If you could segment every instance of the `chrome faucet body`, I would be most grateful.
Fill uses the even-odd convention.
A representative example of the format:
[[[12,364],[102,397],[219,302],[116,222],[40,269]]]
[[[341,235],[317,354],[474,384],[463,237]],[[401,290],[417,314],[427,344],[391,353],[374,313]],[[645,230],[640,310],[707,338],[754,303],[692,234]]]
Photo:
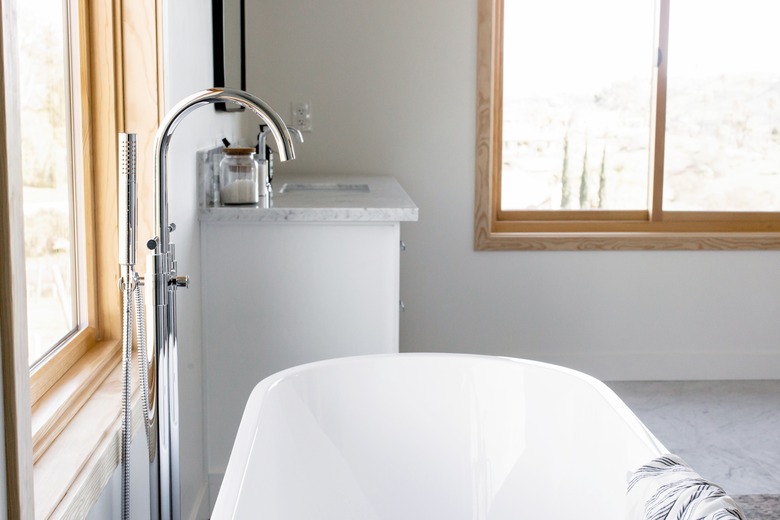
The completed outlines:
[[[170,234],[176,227],[168,218],[167,155],[170,140],[179,122],[194,109],[211,103],[233,103],[252,111],[266,124],[278,147],[279,159],[283,161],[294,158],[294,151],[290,135],[282,118],[264,102],[250,94],[239,90],[213,88],[196,93],[179,102],[164,118],[157,132],[155,142],[155,228],[156,236],[147,242],[147,247],[151,250],[147,264],[148,272],[145,284],[148,299],[154,306],[147,314],[149,330],[155,330],[153,350],[156,354],[156,380],[153,386],[152,406],[157,413],[152,419],[152,433],[156,439],[156,448],[150,457],[150,483],[157,483],[157,489],[152,489],[152,506],[151,517],[163,520],[181,520],[181,497],[179,456],[178,354],[176,312],[176,288],[188,286],[187,276],[178,276],[174,245],[170,241]]]
[[[260,161],[261,175],[261,180],[265,185],[265,191],[269,197],[273,197],[273,191],[271,182],[273,178],[273,153],[266,154],[267,141],[267,137],[271,131],[270,127],[261,124],[261,130],[258,136],[257,153]],[[303,135],[300,129],[291,126],[285,126],[292,136],[300,143],[304,143]]]

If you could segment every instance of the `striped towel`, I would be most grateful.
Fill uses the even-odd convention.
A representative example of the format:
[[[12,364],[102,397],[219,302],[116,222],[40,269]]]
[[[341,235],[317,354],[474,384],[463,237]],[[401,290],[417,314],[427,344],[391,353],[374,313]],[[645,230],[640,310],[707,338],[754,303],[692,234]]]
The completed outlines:
[[[628,520],[746,520],[745,515],[731,497],[727,496],[722,488],[705,480],[695,472],[680,458],[674,455],[668,454],[653,460],[630,475],[627,492]]]

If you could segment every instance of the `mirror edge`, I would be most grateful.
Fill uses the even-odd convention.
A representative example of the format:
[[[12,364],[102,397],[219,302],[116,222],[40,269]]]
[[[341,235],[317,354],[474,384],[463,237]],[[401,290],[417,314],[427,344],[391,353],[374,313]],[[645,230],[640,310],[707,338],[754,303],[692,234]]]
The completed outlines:
[[[225,59],[226,61],[224,40],[226,32],[224,11],[225,13],[224,1],[238,1],[240,14],[240,28],[239,32],[240,44],[240,90],[246,90],[246,76],[245,1],[241,0],[212,0],[212,24],[214,87],[226,87],[225,72],[226,68]],[[224,103],[217,103],[213,105],[216,111],[223,112],[232,112],[243,111],[245,107]]]

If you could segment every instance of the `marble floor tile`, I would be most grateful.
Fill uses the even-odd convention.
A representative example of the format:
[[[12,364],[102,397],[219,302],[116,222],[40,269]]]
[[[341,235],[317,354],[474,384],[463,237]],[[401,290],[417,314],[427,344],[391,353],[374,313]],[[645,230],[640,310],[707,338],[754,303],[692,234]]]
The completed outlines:
[[[780,516],[780,495],[739,495],[733,497],[740,506],[748,520],[777,520]]]
[[[765,381],[706,381],[646,382],[607,382],[610,386],[666,447],[671,452],[677,454],[705,478],[723,487],[727,493],[737,495],[780,494],[780,380]]]

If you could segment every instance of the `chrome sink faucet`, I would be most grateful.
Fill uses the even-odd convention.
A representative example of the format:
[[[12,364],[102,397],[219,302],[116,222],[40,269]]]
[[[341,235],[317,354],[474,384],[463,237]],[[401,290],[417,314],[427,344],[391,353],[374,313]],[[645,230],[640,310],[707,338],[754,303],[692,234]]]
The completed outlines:
[[[267,125],[260,125],[260,132],[258,136],[258,142],[256,152],[260,160],[261,176],[261,181],[265,186],[265,191],[269,197],[273,196],[272,182],[274,173],[273,169],[274,157],[273,150],[267,147],[267,137],[271,130]],[[285,126],[291,135],[300,143],[304,142],[302,131],[292,126]]]
[[[276,141],[280,160],[285,161],[295,157],[291,136],[282,118],[264,102],[251,94],[239,90],[212,88],[194,94],[181,101],[165,116],[158,129],[155,140],[155,231],[157,235],[146,243],[151,251],[147,263],[148,273],[145,280],[147,299],[152,300],[147,316],[149,323],[148,330],[155,330],[152,352],[156,353],[156,374],[151,398],[152,420],[152,436],[156,438],[156,447],[150,457],[150,482],[158,482],[158,490],[152,490],[152,518],[163,520],[181,520],[181,502],[179,450],[178,355],[177,351],[176,288],[188,286],[187,276],[178,276],[174,244],[170,243],[170,234],[176,227],[168,219],[167,154],[170,140],[179,122],[194,109],[211,103],[233,103],[246,108],[260,118]]]

